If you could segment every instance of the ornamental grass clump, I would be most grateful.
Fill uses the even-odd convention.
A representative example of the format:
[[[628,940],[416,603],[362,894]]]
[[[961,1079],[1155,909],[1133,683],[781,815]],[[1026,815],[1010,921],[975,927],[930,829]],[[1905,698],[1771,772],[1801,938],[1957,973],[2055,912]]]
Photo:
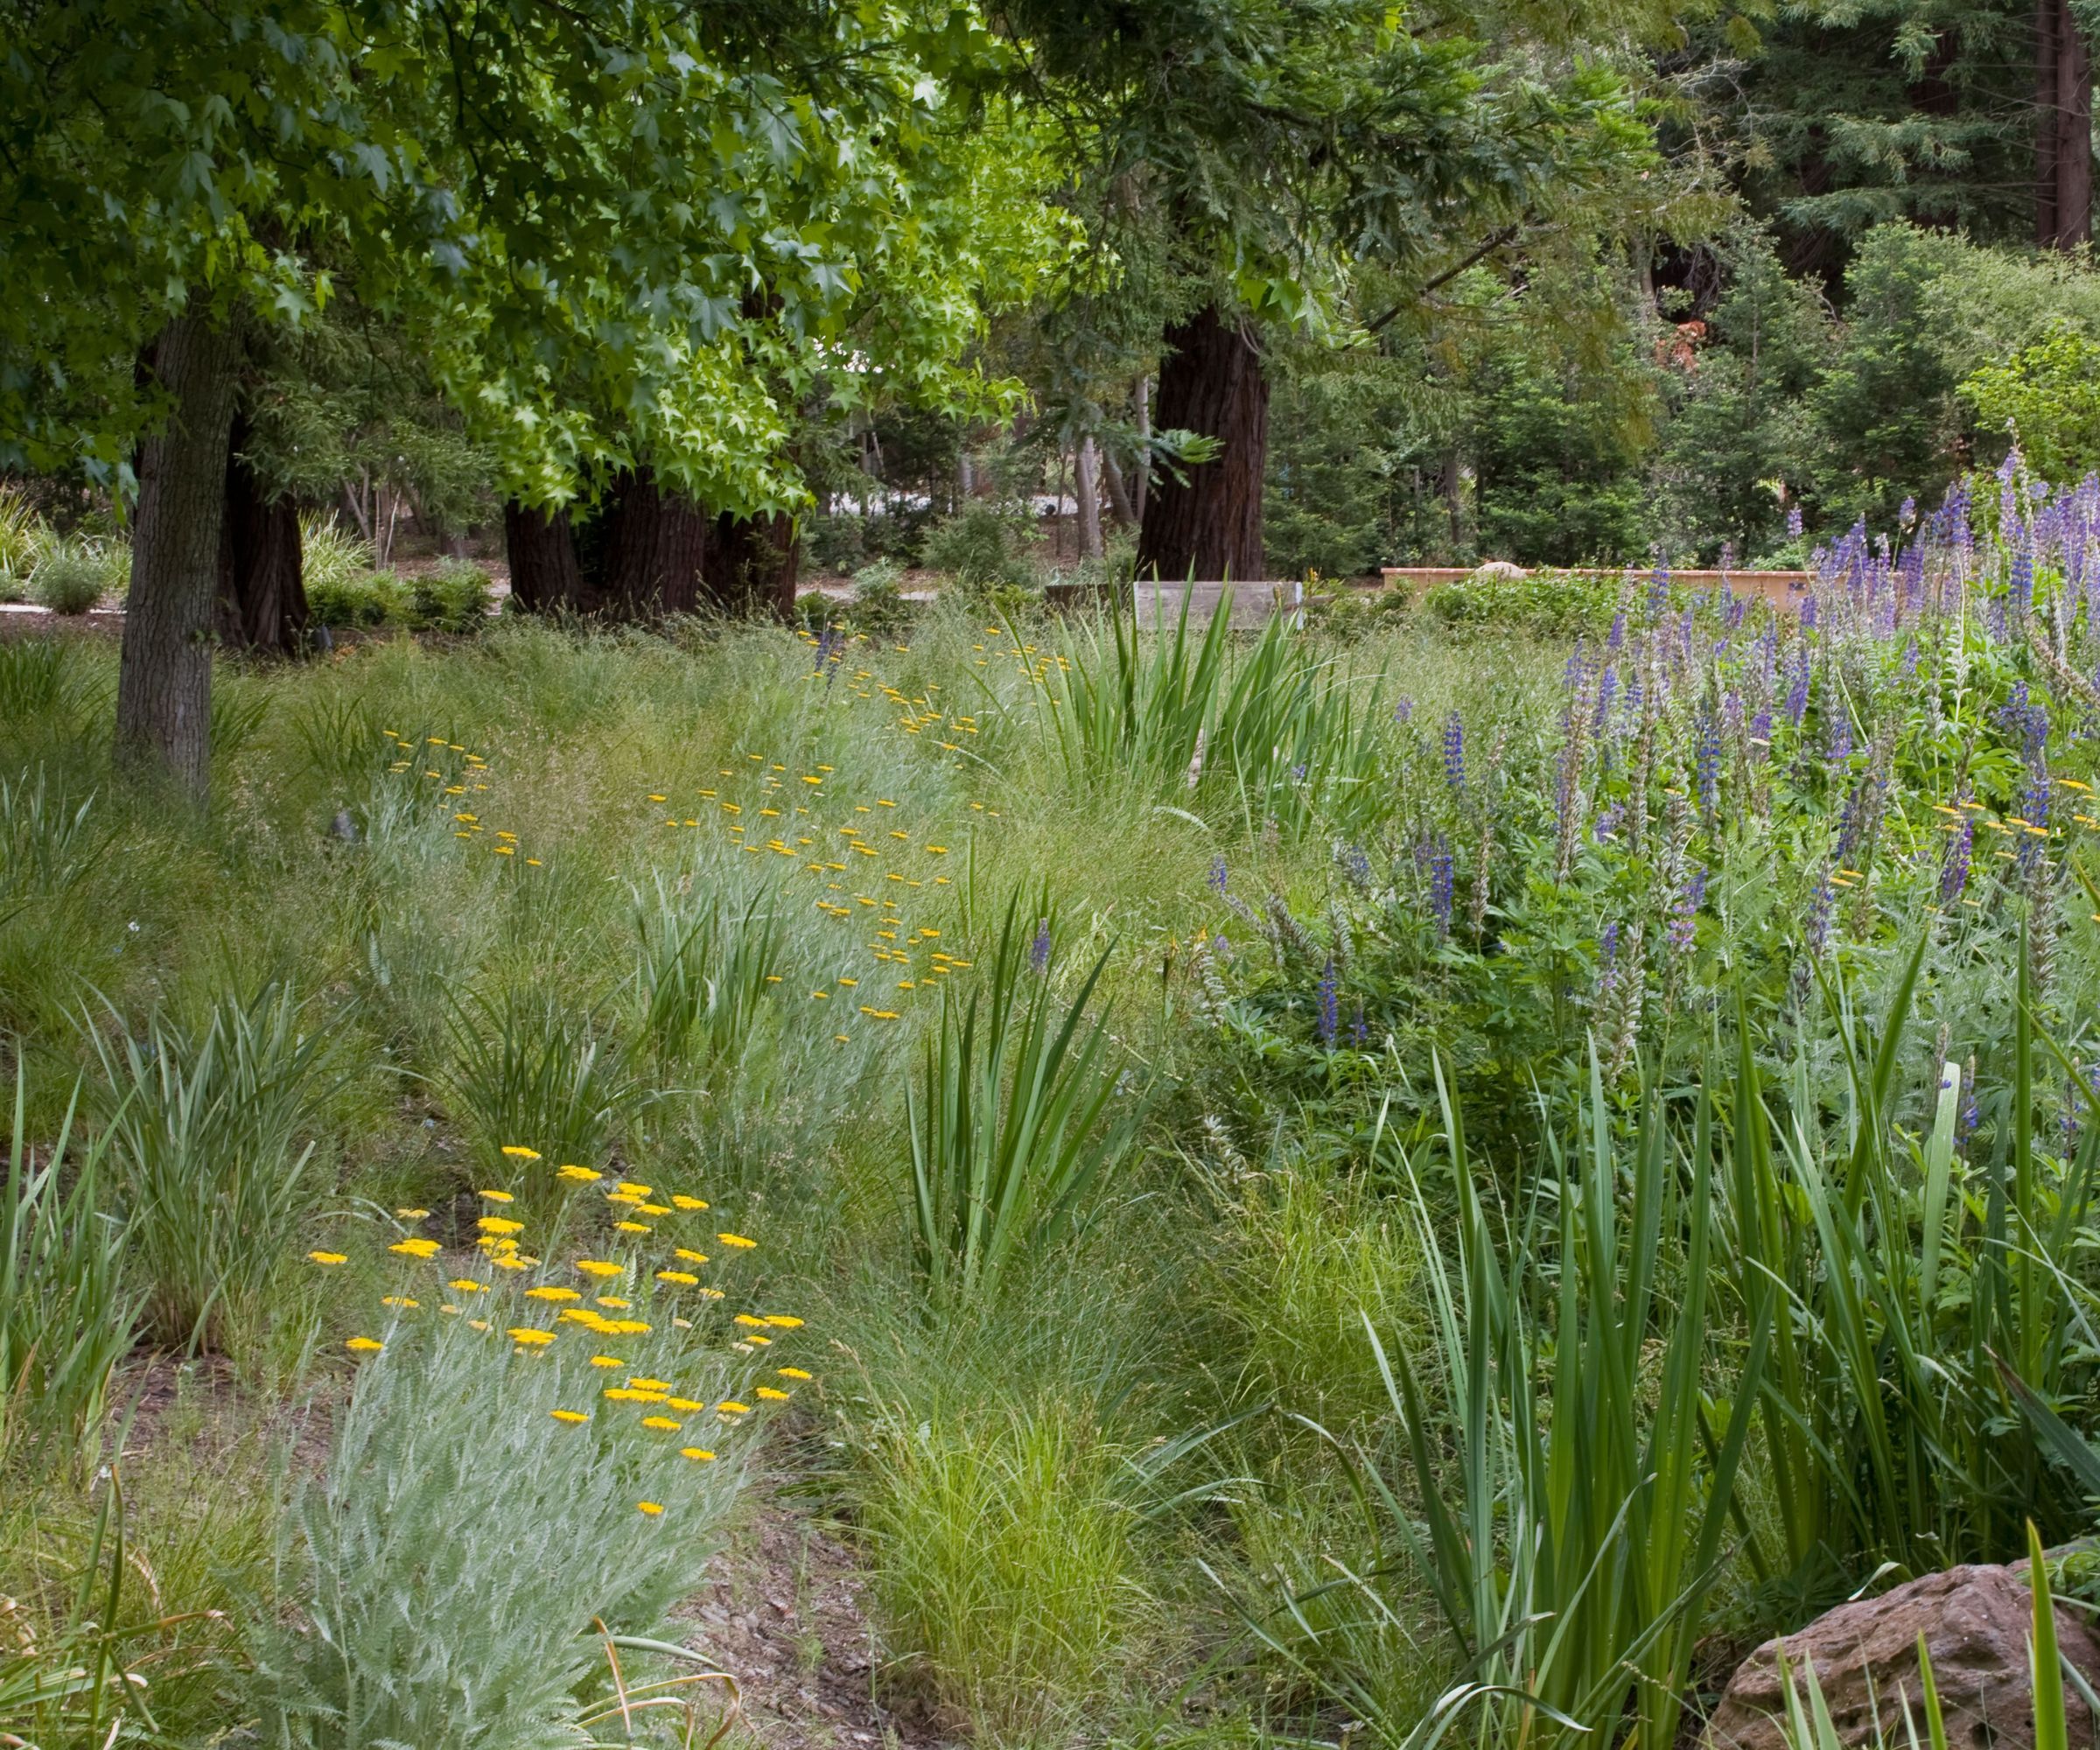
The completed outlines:
[[[731,1069],[751,1040],[762,1004],[777,984],[782,943],[779,914],[760,896],[733,905],[716,894],[696,902],[682,899],[659,878],[652,904],[636,904],[637,962],[634,981],[639,1034],[659,1076],[668,1081],[687,1073]]]
[[[620,1049],[598,1037],[591,1014],[540,995],[513,989],[499,1003],[473,992],[453,1006],[453,1061],[444,1086],[453,1115],[466,1130],[481,1169],[529,1201],[536,1216],[553,1208],[554,1171],[561,1163],[600,1159],[618,1131],[634,1093]],[[521,1135],[538,1138],[541,1152],[526,1157],[505,1146]]]
[[[130,1216],[126,1260],[146,1285],[144,1333],[169,1347],[224,1350],[234,1325],[258,1312],[265,1285],[295,1236],[334,1188],[332,1166],[318,1158],[316,1136],[322,1107],[341,1080],[327,1035],[306,1026],[304,1007],[289,985],[270,984],[248,1003],[224,998],[192,1029],[157,1014],[141,1032],[132,1032],[110,1008],[113,1038],[85,1016],[80,1021],[101,1066],[100,1099],[111,1166]]]
[[[1667,1750],[1676,1741],[1690,1661],[1732,1529],[1730,1515],[1770,1334],[1760,1321],[1738,1354],[1727,1354],[1710,1319],[1716,1181],[1727,1174],[1727,1151],[1702,1088],[1681,1166],[1657,1096],[1646,1096],[1630,1140],[1620,1139],[1594,1060],[1583,1131],[1569,1153],[1552,1146],[1525,1209],[1499,1221],[1479,1188],[1486,1180],[1438,1068],[1446,1151],[1457,1204],[1455,1257],[1440,1237],[1450,1223],[1404,1154],[1398,1161],[1424,1264],[1428,1365],[1362,1322],[1386,1380],[1391,1430],[1407,1455],[1407,1482],[1389,1477],[1377,1429],[1334,1448],[1356,1480],[1371,1554],[1344,1583],[1375,1609],[1404,1609],[1401,1589],[1424,1575],[1460,1652],[1457,1676],[1422,1723],[1385,1712],[1376,1674],[1326,1669],[1305,1648],[1257,1621],[1255,1631],[1287,1666],[1357,1712],[1382,1743],[1417,1743],[1418,1729],[1479,1731],[1486,1741],[1572,1746],[1606,1733],[1632,1750]],[[1730,1362],[1732,1401],[1709,1402],[1709,1373]]]
[[[1283,615],[1274,616],[1250,649],[1235,649],[1228,603],[1221,604],[1200,635],[1191,634],[1189,595],[1172,627],[1156,627],[1147,641],[1135,612],[1112,615],[1104,640],[1099,621],[1085,629],[1068,653],[1041,657],[1011,630],[1008,634],[1029,678],[1042,690],[1046,738],[1055,741],[1068,779],[1076,788],[1129,775],[1252,832],[1271,821],[1298,833],[1320,818],[1348,825],[1376,812],[1379,750],[1370,717],[1358,709],[1348,680],[1315,655]]]
[[[1128,1102],[1116,1110],[1116,1081],[1109,1071],[1107,1019],[1085,1013],[1109,957],[1098,958],[1068,1004],[1057,1000],[1050,975],[1055,920],[1046,906],[1031,917],[1017,892],[1008,906],[988,987],[945,990],[938,1033],[926,1043],[920,1077],[907,1088],[914,1261],[929,1303],[935,1307],[995,1298],[1010,1270],[1039,1260],[1071,1229],[1098,1186],[1121,1163],[1133,1136],[1137,1113]]]
[[[97,1456],[111,1373],[133,1344],[140,1296],[122,1269],[126,1225],[109,1206],[104,1136],[82,1140],[75,1133],[78,1088],[52,1143],[39,1153],[28,1142],[26,1068],[18,1059],[4,1194],[0,1199],[0,1473],[18,1457],[33,1460],[62,1453],[89,1466]]]
[[[527,1750],[587,1745],[625,1701],[646,1718],[682,1708],[699,1677],[687,1653],[659,1641],[671,1606],[699,1587],[722,1544],[753,1429],[814,1376],[794,1361],[802,1318],[746,1304],[735,1285],[756,1241],[723,1227],[706,1200],[568,1163],[553,1175],[563,1196],[602,1200],[615,1237],[587,1255],[535,1256],[512,1194],[489,1186],[473,1247],[450,1253],[422,1232],[428,1211],[400,1210],[389,1290],[346,1352],[360,1365],[325,1468],[291,1490],[278,1556],[278,1589],[298,1609],[255,1637],[256,1694],[270,1740],[314,1750]],[[345,1265],[349,1253],[317,1247],[306,1256],[321,1270]],[[637,1676],[664,1659],[670,1675]]]

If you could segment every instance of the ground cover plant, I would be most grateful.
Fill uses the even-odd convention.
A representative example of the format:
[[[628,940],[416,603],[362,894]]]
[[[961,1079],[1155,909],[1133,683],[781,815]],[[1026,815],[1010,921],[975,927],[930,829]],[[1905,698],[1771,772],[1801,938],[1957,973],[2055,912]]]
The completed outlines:
[[[768,1740],[700,1605],[784,1485],[835,1523],[865,1574],[874,1702],[914,1729],[991,1745],[1170,1740],[1670,1745],[1697,1726],[1737,1649],[1867,1588],[2084,1536],[2100,1408],[2095,1256],[2100,481],[2045,486],[2015,457],[1884,542],[1856,528],[1783,605],[1689,592],[1661,569],[1555,585],[1556,613],[1379,614],[1348,630],[985,613],[951,596],[880,630],[676,623],[656,634],[494,619],[474,640],[396,635],[222,676],[212,810],[137,807],[88,727],[115,660],[99,643],[0,642],[0,690],[40,704],[0,724],[0,956],[14,1110],[0,1252],[2,1729],[30,1743],[701,1744],[720,1728]],[[1805,1683],[1794,1739],[1828,1738]],[[2035,1571],[2075,1594],[2076,1557]]]

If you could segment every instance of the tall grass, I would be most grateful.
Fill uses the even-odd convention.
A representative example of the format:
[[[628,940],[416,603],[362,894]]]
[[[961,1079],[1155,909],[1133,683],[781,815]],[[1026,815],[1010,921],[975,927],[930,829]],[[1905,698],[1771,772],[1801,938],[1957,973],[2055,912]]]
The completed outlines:
[[[1186,596],[1175,623],[1144,637],[1134,612],[1112,616],[1105,640],[1099,622],[1087,627],[1049,684],[1045,707],[1068,778],[1076,787],[1131,775],[1199,808],[1210,808],[1252,830],[1270,820],[1301,831],[1320,818],[1348,825],[1376,810],[1378,749],[1370,723],[1357,709],[1348,683],[1278,616],[1247,650],[1237,653],[1230,627],[1229,603],[1221,605],[1200,637],[1190,631],[1190,600]]]
[[[667,1084],[692,1071],[732,1068],[751,1037],[764,1003],[777,982],[783,943],[779,918],[766,900],[754,896],[734,906],[718,893],[694,903],[682,899],[659,877],[653,905],[637,904],[637,1029],[660,1078]]]
[[[1009,902],[990,977],[965,998],[945,988],[939,1033],[926,1045],[920,1081],[906,1091],[906,1119],[912,1153],[912,1227],[914,1265],[934,1306],[997,1296],[1010,1269],[1039,1257],[1068,1231],[1099,1181],[1116,1166],[1128,1144],[1133,1122],[1127,1110],[1109,1121],[1116,1084],[1107,1072],[1107,1021],[1085,1015],[1108,958],[1097,960],[1068,1004],[1060,1004],[1053,991],[1049,959],[1054,922],[1047,912],[1031,922],[1018,892]]]
[[[132,1343],[140,1299],[122,1271],[125,1224],[107,1207],[103,1138],[75,1146],[74,1123],[78,1093],[39,1166],[28,1137],[26,1068],[18,1060],[4,1200],[0,1206],[0,1471],[16,1458],[34,1460],[52,1447],[90,1468],[98,1457],[110,1376]],[[71,1153],[71,1186],[60,1178]]]
[[[312,1135],[321,1107],[339,1081],[326,1035],[305,1026],[303,1006],[290,986],[277,984],[247,1002],[223,998],[199,1026],[186,1029],[158,1014],[137,1033],[111,1011],[114,1040],[86,1017],[81,1024],[101,1066],[104,1121],[112,1163],[130,1208],[127,1259],[146,1284],[144,1330],[162,1344],[224,1350],[236,1326],[257,1315],[265,1285],[308,1221],[333,1188],[333,1176],[318,1159]]]
[[[514,989],[505,993],[500,1004],[473,993],[455,1006],[453,1020],[454,1056],[447,1084],[448,1098],[484,1170],[499,1186],[526,1199],[537,1212],[552,1207],[558,1195],[557,1166],[602,1163],[632,1095],[621,1052],[597,1037],[591,1016],[550,996]]]
[[[1739,1075],[1738,1148],[1725,1192],[1726,1246],[1748,1318],[1772,1330],[1772,1358],[1760,1393],[1762,1444],[1772,1468],[1778,1546],[1750,1538],[1745,1555],[1759,1574],[1825,1592],[1885,1561],[1916,1574],[1970,1559],[2010,1559],[2030,1513],[2068,1536],[2082,1522],[2066,1477],[2048,1464],[2002,1382],[1998,1359],[2030,1388],[2054,1400],[2074,1380],[2076,1302],[2065,1288],[2100,1153],[2091,1126],[2072,1159],[2045,1158],[2032,1124],[2034,1032],[2023,968],[2015,1016],[2014,1075],[2000,1161],[1988,1170],[1964,1169],[1955,1154],[1961,1075],[1951,1063],[1941,1071],[1928,1135],[1907,1140],[1894,1125],[1903,1048],[1924,944],[1921,942],[1884,1012],[1867,1026],[1840,985],[1829,991],[1842,1064],[1844,1108],[1834,1133],[1822,1125],[1823,1096],[1804,1054],[1796,1058],[1781,1122],[1774,1123],[1760,1074],[1746,1045]]]
[[[1125,1684],[1149,1612],[1131,1504],[1123,1486],[1124,1461],[1080,1410],[1055,1398],[972,1415],[890,1416],[873,1434],[860,1524],[873,1559],[876,1599],[892,1659],[928,1697],[945,1722],[992,1745],[1042,1744],[1073,1735]]]
[[[1352,1586],[1375,1607],[1402,1576],[1422,1573],[1460,1649],[1460,1672],[1423,1723],[1391,1710],[1377,1674],[1327,1668],[1298,1645],[1256,1624],[1273,1652],[1354,1708],[1382,1742],[1410,1743],[1432,1726],[1439,1735],[1470,1709],[1483,1740],[1547,1746],[1586,1742],[1604,1732],[1642,1750],[1669,1750],[1679,1726],[1687,1670],[1721,1558],[1767,1340],[1758,1330],[1735,1368],[1734,1400],[1711,1457],[1699,1439],[1707,1377],[1721,1357],[1705,1316],[1712,1259],[1712,1183],[1727,1150],[1702,1094],[1681,1169],[1658,1097],[1649,1092],[1629,1144],[1619,1139],[1594,1060],[1581,1146],[1567,1157],[1553,1148],[1522,1214],[1496,1221],[1478,1189],[1483,1177],[1438,1069],[1446,1152],[1456,1207],[1455,1257],[1444,1255],[1437,1204],[1404,1153],[1399,1162],[1423,1250],[1431,1338],[1426,1368],[1397,1346],[1389,1352],[1364,1321],[1385,1375],[1391,1417],[1410,1459],[1411,1491],[1387,1475],[1374,1446],[1360,1438],[1348,1452],[1373,1547],[1367,1571],[1320,1589]],[[1424,1373],[1446,1399],[1435,1408]]]

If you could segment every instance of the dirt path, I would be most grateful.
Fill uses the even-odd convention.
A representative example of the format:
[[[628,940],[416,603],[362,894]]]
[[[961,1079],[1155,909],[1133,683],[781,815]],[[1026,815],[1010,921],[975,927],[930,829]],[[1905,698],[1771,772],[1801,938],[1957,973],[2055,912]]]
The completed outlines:
[[[737,1678],[741,1689],[746,1741],[769,1750],[931,1750],[948,1740],[920,1717],[890,1710],[876,1698],[883,1653],[861,1599],[866,1584],[851,1547],[810,1500],[791,1491],[800,1474],[779,1463],[753,1477],[743,1522],[719,1565],[718,1580],[677,1612],[686,1639]]]

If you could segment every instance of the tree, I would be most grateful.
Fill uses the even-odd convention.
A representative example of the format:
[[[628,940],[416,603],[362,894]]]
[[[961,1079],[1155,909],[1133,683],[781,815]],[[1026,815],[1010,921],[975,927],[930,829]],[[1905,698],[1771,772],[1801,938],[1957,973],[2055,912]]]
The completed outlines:
[[[1892,219],[1962,230],[1978,242],[2068,242],[2090,231],[2092,143],[2089,46],[2094,18],[2086,0],[1806,0],[1778,10],[1754,28],[1740,13],[1709,35],[1730,95],[1720,106],[1735,134],[1734,178],[1754,216],[1776,222],[1789,272],[1822,274],[1842,298],[1842,277],[1857,240],[1871,227]]]
[[[1600,62],[1568,53],[1498,60],[1464,28],[1476,20],[1344,0],[1170,0],[1138,9],[1110,0],[1025,2],[1008,10],[1034,92],[1063,109],[1103,230],[1138,221],[1160,227],[1170,240],[1179,281],[1164,303],[1156,424],[1215,440],[1217,458],[1158,478],[1149,494],[1138,546],[1141,567],[1164,576],[1261,577],[1267,396],[1263,331],[1275,326],[1346,330],[1352,262],[1368,257],[1426,284],[1472,249],[1514,242],[1554,188],[1586,186],[1648,150],[1620,79]]]
[[[0,319],[0,465],[82,466],[137,496],[134,570],[118,699],[119,754],[201,796],[207,779],[211,634],[242,337],[310,322],[343,278],[368,307],[417,334],[472,431],[490,436],[512,494],[528,508],[565,504],[582,471],[644,467],[718,514],[764,516],[794,510],[800,482],[781,449],[786,425],[751,360],[798,367],[844,338],[870,256],[912,253],[917,176],[942,164],[942,74],[992,46],[970,13],[956,10],[923,28],[908,11],[829,4],[600,0],[490,7],[440,0],[122,0],[85,10],[0,0],[10,52],[0,59],[0,246],[11,282]],[[952,271],[921,257],[923,339],[948,354],[977,309]],[[621,410],[626,429],[612,438],[584,408]],[[1052,234],[1024,225],[1018,256]],[[764,288],[766,315],[745,313],[752,289]]]

